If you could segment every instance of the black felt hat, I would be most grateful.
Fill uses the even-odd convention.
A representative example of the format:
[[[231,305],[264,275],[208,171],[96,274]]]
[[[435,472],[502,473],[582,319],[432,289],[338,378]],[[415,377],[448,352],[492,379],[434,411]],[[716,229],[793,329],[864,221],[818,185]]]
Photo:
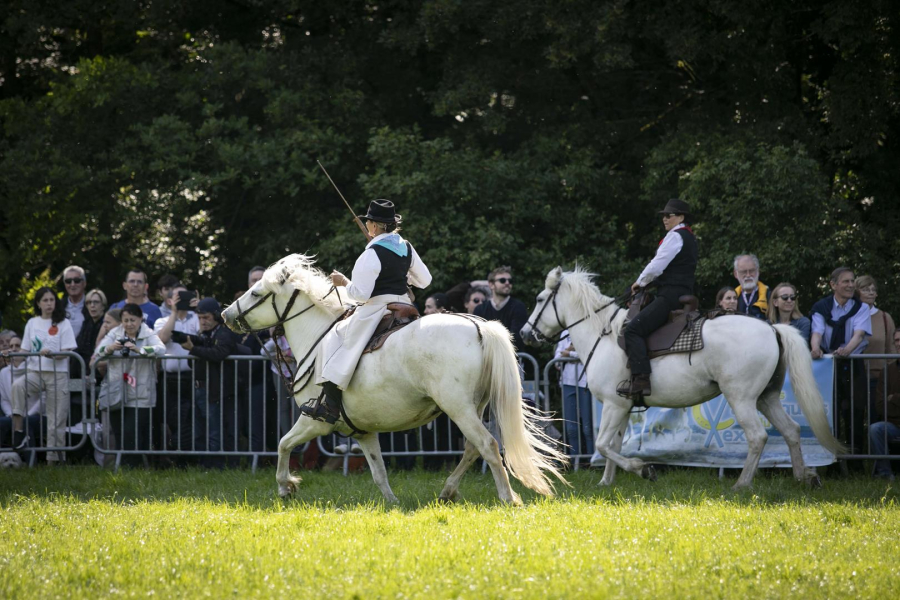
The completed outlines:
[[[669,199],[663,209],[658,214],[667,214],[674,213],[672,214],[691,215],[690,207],[687,203],[679,199],[675,198],[676,199]]]
[[[361,219],[384,223],[394,223],[400,221],[401,215],[395,213],[395,204],[389,200],[379,199],[371,201],[366,216],[359,215]]]

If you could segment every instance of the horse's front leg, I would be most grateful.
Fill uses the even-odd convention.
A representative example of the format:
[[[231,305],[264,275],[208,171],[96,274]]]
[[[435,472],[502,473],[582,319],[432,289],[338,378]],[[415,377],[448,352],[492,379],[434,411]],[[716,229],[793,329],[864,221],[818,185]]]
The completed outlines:
[[[288,433],[280,440],[278,448],[278,462],[276,470],[276,479],[279,495],[283,498],[295,493],[302,478],[293,476],[290,472],[290,454],[295,447],[318,436],[326,435],[332,431],[333,426],[320,421],[316,421],[303,415],[299,417],[297,421]]]
[[[600,486],[611,486],[614,482],[617,467],[614,461],[606,459],[603,477],[600,482]],[[612,441],[613,448],[617,453],[621,453],[621,448],[623,444],[624,433],[629,421],[627,419],[620,424],[615,434]]]
[[[355,438],[358,442],[363,450],[372,473],[374,481],[381,491],[386,501],[395,504],[399,501],[392,491],[390,487],[377,433],[368,433]]]
[[[622,444],[622,438],[631,406],[622,406],[614,400],[607,400],[604,404],[596,445],[596,450],[606,458],[607,464],[603,478],[599,485],[611,485],[616,470],[610,466],[610,462],[614,463],[627,471],[637,474],[644,478],[655,480],[655,473],[640,459],[623,457],[619,452]]]

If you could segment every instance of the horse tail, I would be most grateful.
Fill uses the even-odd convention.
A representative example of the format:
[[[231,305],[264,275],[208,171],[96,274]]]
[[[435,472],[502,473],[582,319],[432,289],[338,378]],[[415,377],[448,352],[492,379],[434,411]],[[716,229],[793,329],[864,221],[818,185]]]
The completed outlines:
[[[510,473],[527,487],[543,495],[552,496],[555,490],[552,480],[547,476],[547,471],[568,486],[556,464],[565,465],[569,458],[554,447],[554,440],[545,434],[540,425],[541,413],[523,402],[521,381],[514,347],[509,332],[498,322],[479,323],[483,337],[482,342],[484,360],[480,388],[490,401],[499,426],[501,441],[504,449],[506,465]]]
[[[786,324],[776,324],[774,327],[784,349],[781,358],[788,370],[792,387],[802,412],[819,442],[828,450],[836,455],[845,453],[848,449],[838,440],[832,434],[824,408],[824,402],[812,373],[812,359],[808,345],[796,329]]]

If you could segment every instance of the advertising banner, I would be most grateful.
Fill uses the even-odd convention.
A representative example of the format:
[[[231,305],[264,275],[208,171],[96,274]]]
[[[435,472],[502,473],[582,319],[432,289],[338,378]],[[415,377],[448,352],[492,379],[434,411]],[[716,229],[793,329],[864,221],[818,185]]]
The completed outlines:
[[[675,465],[742,468],[747,454],[747,444],[745,436],[724,396],[720,395],[709,401],[689,408],[679,409],[651,408],[644,412],[631,414],[623,445],[622,454],[628,457],[636,457],[649,462]],[[820,446],[802,413],[793,393],[789,377],[786,378],[781,396],[782,404],[788,415],[801,426],[801,448],[806,465],[814,467],[829,465],[835,461],[834,455]],[[760,468],[771,467],[790,467],[789,449],[782,436],[762,414],[758,413],[759,419],[766,428],[768,439],[759,464]],[[813,362],[813,373],[823,399],[828,422],[832,424],[833,390],[833,361],[830,355]],[[590,463],[595,466],[602,465],[605,459],[595,452]]]

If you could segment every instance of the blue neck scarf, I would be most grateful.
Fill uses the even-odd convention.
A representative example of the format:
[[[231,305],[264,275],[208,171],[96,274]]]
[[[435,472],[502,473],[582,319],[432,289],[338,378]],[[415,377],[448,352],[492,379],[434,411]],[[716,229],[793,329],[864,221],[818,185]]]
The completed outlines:
[[[395,233],[384,235],[384,236],[377,240],[372,242],[373,245],[378,245],[387,249],[394,253],[400,257],[406,257],[408,253],[408,247],[400,235]]]

